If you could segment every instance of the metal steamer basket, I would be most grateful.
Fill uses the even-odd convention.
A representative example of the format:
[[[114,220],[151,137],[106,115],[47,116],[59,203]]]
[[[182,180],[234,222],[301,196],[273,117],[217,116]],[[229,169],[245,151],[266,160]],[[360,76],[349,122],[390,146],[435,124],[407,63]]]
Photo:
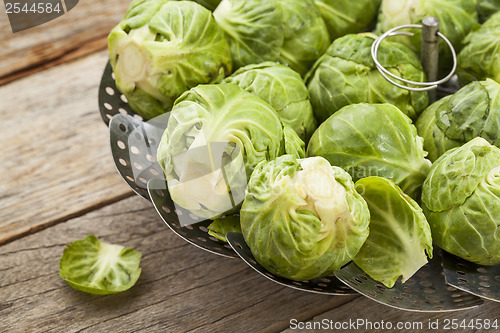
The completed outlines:
[[[350,295],[359,293],[385,305],[409,311],[441,312],[467,309],[483,304],[483,298],[500,302],[500,267],[483,267],[465,261],[436,248],[434,258],[411,278],[403,284],[398,281],[393,288],[388,288],[371,278],[352,262],[329,276],[305,281],[292,281],[272,274],[257,263],[240,233],[227,233],[228,244],[209,235],[207,227],[213,221],[200,219],[181,207],[177,206],[170,198],[162,170],[156,160],[156,149],[168,121],[166,117],[159,117],[147,122],[130,108],[125,97],[116,87],[111,66],[108,61],[103,73],[99,90],[99,107],[102,120],[109,126],[111,151],[118,172],[135,193],[152,202],[158,214],[168,227],[181,238],[197,247],[221,256],[240,258],[257,272],[276,283],[292,288],[315,293],[334,295]],[[426,35],[435,38],[446,38],[438,33],[438,28],[433,20],[424,20],[424,26],[408,26],[398,27],[387,32],[374,43],[372,54],[379,70],[388,80],[406,89],[413,89],[427,90],[432,89],[452,78],[456,63],[451,73],[444,79],[434,82],[425,83],[405,82],[389,73],[376,61],[377,47],[384,38],[400,34],[411,35],[411,33],[398,31],[407,28],[422,28],[424,39]],[[437,70],[436,50],[425,46],[422,55],[423,64],[430,78],[434,77]],[[192,220],[192,224],[181,226],[180,218],[188,217]],[[455,91],[450,87],[438,90],[441,95]],[[402,81],[405,85],[393,81]]]

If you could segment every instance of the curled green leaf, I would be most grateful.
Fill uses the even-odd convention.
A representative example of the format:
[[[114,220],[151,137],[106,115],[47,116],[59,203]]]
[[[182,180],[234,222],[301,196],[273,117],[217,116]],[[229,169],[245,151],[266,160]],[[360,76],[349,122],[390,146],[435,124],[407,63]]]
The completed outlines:
[[[94,235],[89,235],[83,239],[76,241],[68,245],[64,250],[63,255],[60,261],[60,276],[74,289],[93,294],[103,295],[117,293],[127,290],[133,286],[139,278],[141,271],[140,265],[141,253],[131,248],[126,248],[122,246],[99,241]]]

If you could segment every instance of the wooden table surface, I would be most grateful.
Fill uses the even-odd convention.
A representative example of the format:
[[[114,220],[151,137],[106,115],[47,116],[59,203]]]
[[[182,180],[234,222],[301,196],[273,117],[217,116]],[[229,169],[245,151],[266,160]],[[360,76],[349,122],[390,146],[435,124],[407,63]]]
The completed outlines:
[[[363,319],[373,322],[419,322],[424,325],[422,330],[396,330],[400,332],[436,332],[428,328],[428,321],[477,318],[499,319],[500,304],[486,301],[484,305],[470,310],[445,313],[419,313],[397,310],[380,304],[361,296],[328,296],[298,291],[274,283],[260,276],[240,260],[220,257],[193,247],[172,233],[160,219],[149,202],[134,194],[116,172],[110,153],[108,131],[98,114],[97,93],[101,74],[107,61],[106,34],[119,20],[128,6],[128,1],[109,0],[105,2],[86,0],[62,17],[38,27],[12,34],[5,12],[0,13],[0,171],[2,178],[0,188],[0,332],[187,332],[296,332],[289,327],[292,319],[302,322],[318,322],[325,319],[335,322]],[[64,245],[91,233],[106,241],[132,247],[143,253],[141,277],[133,288],[117,295],[94,296],[71,289],[57,274]],[[349,332],[376,331],[347,329],[339,331]]]

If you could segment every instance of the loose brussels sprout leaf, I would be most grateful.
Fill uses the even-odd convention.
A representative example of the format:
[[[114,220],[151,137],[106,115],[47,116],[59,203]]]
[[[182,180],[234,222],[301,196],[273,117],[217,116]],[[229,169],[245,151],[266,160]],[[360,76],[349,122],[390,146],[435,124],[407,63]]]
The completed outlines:
[[[152,118],[170,110],[175,99],[188,89],[202,83],[212,83],[220,80],[230,73],[232,64],[229,47],[222,31],[214,20],[210,11],[193,2],[185,1],[151,0],[141,0],[132,2],[123,20],[113,29],[108,37],[110,60],[115,76],[117,88],[125,95],[131,107],[145,118]]]
[[[89,235],[83,239],[67,245],[63,252],[63,255],[60,261],[60,276],[74,289],[88,293],[101,295],[117,293],[127,290],[133,286],[139,278],[141,271],[140,265],[141,253],[136,251],[132,248],[124,248],[123,246],[101,242],[93,235]]]
[[[365,31],[376,19],[377,13],[381,0],[359,0],[355,1],[349,0],[314,0],[319,9],[328,29],[329,34],[332,41],[347,34]]]
[[[319,126],[310,141],[307,150],[307,156],[321,156],[325,158],[333,165],[339,166],[351,174],[354,181],[370,176],[377,176],[391,179],[400,186],[403,191],[414,198],[418,198],[422,184],[429,170],[431,162],[424,158],[426,154],[422,146],[422,139],[417,134],[416,128],[412,125],[411,120],[393,105],[385,104],[355,104],[344,107]]]
[[[171,197],[174,202],[199,217],[214,218],[236,209],[242,201],[248,178],[257,164],[264,160],[271,160],[285,153],[285,138],[283,126],[275,110],[263,100],[233,84],[222,84],[218,85],[200,85],[183,94],[176,102],[172,110],[167,127],[160,142],[157,153],[157,159],[165,173]],[[300,139],[294,131],[288,131],[289,148],[299,155]]]
[[[350,176],[340,168],[331,166],[324,158],[316,157],[298,160],[288,154],[271,161],[260,163],[254,171],[249,181],[247,193],[240,212],[241,229],[246,242],[255,258],[261,265],[272,273],[293,280],[305,280],[328,275],[350,261],[357,253],[368,236],[369,211],[365,201],[355,190]]]
[[[433,239],[436,245],[453,254],[467,260],[483,265],[500,265],[500,149],[491,145],[485,140],[481,138],[475,138],[462,146],[448,150],[433,164],[428,176],[423,185],[422,200],[422,208],[431,227]]]
[[[418,115],[428,104],[428,95],[424,92],[412,92],[395,86],[386,80],[379,72],[371,56],[371,46],[377,37],[372,34],[365,33],[361,34],[347,35],[334,41],[325,54],[320,58],[306,78],[314,113],[318,121],[323,122],[330,116],[346,105],[361,103],[389,103],[396,106],[411,118],[415,119]],[[414,81],[426,81],[419,59],[412,51],[402,44],[385,40],[381,43],[378,54],[378,61],[386,68],[397,76]]]
[[[457,73],[462,82],[468,82],[482,80],[490,78],[500,82],[500,11],[494,15],[480,27],[474,30],[464,39],[463,43],[465,46],[458,55],[458,64]]]
[[[200,4],[208,9],[212,11],[216,9],[216,8],[219,4],[222,1],[220,0],[193,0],[196,2]]]
[[[500,1],[496,0],[477,0],[477,2],[476,6],[478,14],[479,22],[482,23],[486,21],[491,16],[496,13],[500,11]]]
[[[487,81],[473,82],[464,87],[454,94],[437,101],[427,108],[422,114],[416,123],[417,131],[424,139],[424,149],[429,151],[429,160],[434,161],[446,151],[459,146],[478,136],[483,138],[496,146],[500,146],[500,84],[487,78]]]
[[[267,102],[277,111],[281,121],[291,127],[299,136],[304,142],[308,142],[310,137],[316,128],[316,121],[313,114],[312,106],[309,99],[309,94],[305,85],[300,75],[285,65],[281,65],[273,62],[266,62],[260,64],[250,65],[239,69],[232,75],[226,78],[223,82],[233,83],[238,85],[247,91],[261,98]]]
[[[268,60],[276,60],[279,55],[279,48],[283,45],[284,37],[282,25],[282,11],[276,0],[222,0],[219,5],[213,13],[214,18],[226,34],[230,47],[233,63],[236,68],[255,63],[259,63]]]
[[[458,53],[462,47],[462,41],[474,25],[478,23],[476,10],[475,6],[477,2],[470,0],[382,0],[378,20],[376,32],[380,34],[394,27],[409,24],[421,24],[423,18],[430,16],[438,18],[440,22],[440,32],[444,34],[450,41]],[[443,73],[451,69],[453,63],[450,50],[446,43],[440,39],[439,45],[440,57],[440,68]],[[412,29],[415,34],[413,37],[402,36],[398,37],[391,37],[402,42],[411,47],[415,51],[420,53],[421,45],[421,29]]]
[[[303,76],[307,73],[314,63],[326,50],[330,44],[330,40],[327,28],[320,14],[319,8],[315,5],[314,0],[278,0],[278,4],[282,6],[283,17],[282,17],[284,36],[284,42],[280,49],[280,53],[278,61],[290,67]]]
[[[227,242],[226,235],[229,232],[236,232],[241,233],[240,219],[238,215],[225,216],[227,217],[217,219],[208,226],[208,234],[222,241]]]
[[[427,255],[432,259],[432,241],[430,228],[422,211],[418,204],[408,196],[393,182],[385,178],[375,177],[367,177],[356,182],[356,188],[366,201],[370,212],[370,233],[368,238],[357,255],[355,256],[354,261],[360,268],[375,280],[383,283],[387,287],[391,289],[401,275],[403,283],[427,263]]]

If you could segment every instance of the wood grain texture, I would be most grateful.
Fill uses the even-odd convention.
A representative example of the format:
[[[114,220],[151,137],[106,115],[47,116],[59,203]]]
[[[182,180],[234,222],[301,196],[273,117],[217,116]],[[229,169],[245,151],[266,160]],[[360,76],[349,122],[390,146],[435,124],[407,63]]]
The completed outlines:
[[[97,93],[101,75],[107,60],[107,52],[101,52],[78,61],[65,64],[0,87],[0,173],[3,177],[0,186],[0,244],[90,210],[133,194],[118,174],[111,157],[108,130],[100,118],[98,110]]]
[[[47,332],[201,332],[277,332],[288,327],[290,318],[307,320],[319,314],[347,303],[360,296],[327,296],[298,291],[271,282],[258,274],[240,260],[220,257],[201,250],[185,242],[170,231],[159,218],[150,203],[135,196],[77,218],[65,222],[0,247],[0,331],[9,333],[42,331]],[[58,264],[65,244],[84,237],[91,232],[102,240],[135,248],[143,254],[141,263],[142,273],[136,285],[131,290],[116,295],[100,296],[90,295],[71,289],[58,275]]]
[[[471,310],[448,313],[416,313],[398,310],[379,304],[360,296],[326,296],[299,291],[278,285],[260,276],[240,260],[216,256],[190,245],[172,233],[159,218],[150,203],[135,196],[65,222],[0,247],[0,332],[253,332],[313,332],[309,330],[288,330],[291,318],[303,322],[318,322],[324,319],[335,322],[363,319],[373,322],[409,322],[422,323],[422,329],[382,330],[386,332],[437,332],[428,328],[429,321],[439,320],[441,329],[445,319],[498,319],[500,304],[491,302]],[[116,295],[100,296],[90,295],[71,289],[58,275],[58,263],[65,245],[90,233],[97,235],[101,240],[133,247],[142,252],[142,274],[136,285],[128,291]],[[343,332],[381,332],[381,330],[361,328],[357,330],[339,330]]]
[[[92,53],[107,48],[107,36],[112,28],[121,20],[130,4],[130,0],[109,0],[105,1],[91,0],[81,0],[76,7],[57,19],[36,27],[16,33],[12,33],[6,12],[0,11],[0,65],[0,85],[4,84],[33,73]]]
[[[446,321],[457,320],[458,324],[464,319],[468,324],[473,319],[479,319],[483,320],[488,319],[492,321],[496,320],[500,327],[500,303],[487,301],[481,306],[471,309],[451,312],[431,313],[413,312],[398,310],[378,303],[363,297],[361,297],[340,307],[324,313],[309,320],[310,325],[318,325],[323,321],[337,323],[349,322],[350,319],[355,322],[359,319],[365,321],[360,323],[359,327],[352,327],[344,326],[348,328],[340,331],[347,333],[364,332],[396,332],[400,333],[431,332],[499,332],[493,328],[487,329],[479,329],[475,330],[470,328],[454,330],[450,330],[451,326],[446,331],[444,326]],[[325,330],[317,329],[308,330],[306,329],[286,329],[281,333],[316,332],[325,332]],[[385,328],[389,322],[393,325],[393,329],[375,329],[375,323],[379,323],[383,320],[386,324]],[[397,329],[397,323],[412,325],[407,328]],[[438,329],[429,326],[431,321],[434,326],[437,320],[438,325]]]

